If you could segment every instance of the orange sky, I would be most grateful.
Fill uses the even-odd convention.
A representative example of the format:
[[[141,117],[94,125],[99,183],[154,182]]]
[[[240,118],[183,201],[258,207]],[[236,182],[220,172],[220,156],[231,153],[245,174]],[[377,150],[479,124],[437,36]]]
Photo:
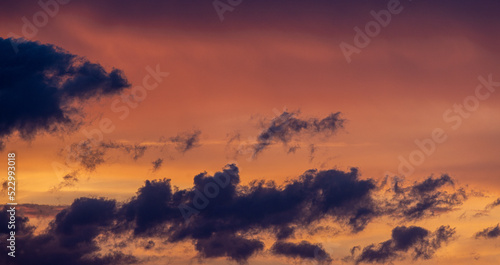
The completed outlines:
[[[337,10],[330,17],[323,13],[316,17],[313,10],[297,17],[307,22],[293,21],[289,14],[273,18],[271,8],[262,10],[263,21],[258,20],[258,9],[244,2],[221,23],[214,10],[210,10],[214,20],[204,26],[203,19],[187,24],[181,16],[163,19],[159,14],[132,16],[120,9],[113,13],[104,7],[79,4],[65,6],[32,40],[53,44],[102,65],[108,70],[115,68],[122,69],[132,86],[141,85],[149,65],[170,73],[155,90],[147,91],[147,97],[122,121],[110,106],[119,96],[89,102],[84,106],[87,123],[80,129],[92,131],[103,117],[110,118],[117,129],[103,136],[105,140],[133,143],[156,142],[161,136],[172,137],[182,131],[201,130],[201,146],[182,154],[171,147],[165,152],[150,148],[136,162],[121,152],[109,152],[105,163],[92,172],[81,170],[79,184],[53,192],[49,190],[62,181],[62,176],[79,168],[70,166],[61,174],[54,171],[54,163],[65,164],[62,148],[86,138],[81,132],[64,135],[41,134],[28,143],[12,135],[3,153],[14,151],[18,158],[18,202],[23,203],[66,205],[81,196],[104,196],[124,201],[130,198],[146,179],[171,178],[174,186],[190,188],[195,174],[205,171],[212,174],[231,162],[238,162],[243,184],[258,179],[274,180],[278,183],[296,177],[310,168],[347,170],[358,166],[363,178],[382,180],[387,172],[398,174],[399,156],[407,159],[417,147],[415,140],[429,139],[436,128],[442,128],[448,137],[406,178],[411,183],[432,175],[448,174],[457,180],[457,185],[486,193],[489,197],[472,199],[461,209],[443,216],[415,223],[432,231],[441,224],[450,224],[460,231],[458,240],[439,250],[437,258],[417,264],[495,264],[500,260],[498,239],[478,241],[472,238],[475,232],[499,222],[499,209],[484,217],[470,218],[465,225],[458,217],[463,213],[481,209],[500,195],[499,169],[500,165],[500,95],[493,91],[455,130],[443,117],[444,112],[474,95],[480,76],[500,81],[498,44],[500,40],[495,32],[481,26],[483,22],[497,30],[498,20],[462,20],[460,10],[445,18],[442,10],[425,11],[426,5],[404,2],[405,9],[365,48],[348,63],[339,48],[341,41],[353,43],[354,27],[362,27],[371,19],[369,12],[375,5],[360,6],[352,16],[341,16]],[[233,158],[226,145],[230,135],[239,132],[243,141],[254,141],[260,132],[259,121],[272,119],[284,110],[300,111],[302,117],[324,117],[330,113],[340,111],[346,120],[345,127],[331,137],[316,137],[300,140],[301,148],[289,155],[281,144],[276,144],[252,160],[248,154]],[[320,235],[313,236],[313,241],[322,243],[338,265],[354,244],[364,246],[389,239],[394,222],[381,218],[354,239],[347,233],[334,238]],[[21,17],[37,11],[36,4],[1,18],[0,35],[5,38],[10,32],[21,33]],[[264,255],[251,259],[250,264],[287,264],[291,261]],[[164,166],[158,172],[152,172],[151,160],[165,158]],[[176,255],[171,264],[185,264],[186,256]],[[308,147],[312,143],[316,145],[315,158],[310,161]],[[192,255],[193,247],[189,244],[177,248],[187,248]],[[393,264],[411,264],[409,259]],[[206,261],[219,264],[225,259]]]

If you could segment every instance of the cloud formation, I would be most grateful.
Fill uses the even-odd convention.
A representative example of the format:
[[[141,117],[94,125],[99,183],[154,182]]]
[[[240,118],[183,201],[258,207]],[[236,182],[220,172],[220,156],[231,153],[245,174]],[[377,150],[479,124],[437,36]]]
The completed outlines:
[[[64,176],[62,181],[57,185],[51,188],[51,189],[49,190],[53,192],[58,191],[66,187],[70,187],[74,186],[78,183],[79,179],[78,176],[78,171],[77,173],[76,171],[69,174],[67,174]]]
[[[88,99],[117,94],[130,86],[120,70],[114,69],[109,73],[100,65],[73,54],[53,45],[30,41],[24,41],[0,38],[0,77],[2,81],[0,85],[0,112],[3,116],[0,120],[0,149],[4,148],[8,137],[17,132],[21,138],[27,140],[31,139],[39,132],[51,132],[71,130],[80,125],[83,114],[80,108]],[[14,52],[11,42],[15,42],[19,52]]]
[[[487,210],[491,210],[500,205],[500,198],[497,198],[495,201],[489,204],[484,208]]]
[[[437,178],[431,176],[420,182],[416,182],[409,186],[403,186],[401,180],[397,178],[394,179],[390,192],[393,194],[392,199],[388,201],[387,210],[394,216],[411,221],[438,215],[442,213],[451,211],[464,202],[467,198],[467,194],[464,188],[454,188],[454,181],[447,175],[445,174]],[[445,190],[447,186],[451,190]]]
[[[393,205],[395,198],[390,203],[375,194],[382,191],[373,179],[361,179],[358,170],[353,168],[346,172],[338,170],[309,170],[279,186],[271,181],[256,180],[247,185],[240,184],[239,168],[231,164],[212,175],[205,172],[194,176],[192,188],[182,189],[172,186],[170,179],[147,180],[134,197],[119,206],[115,201],[102,198],[82,198],[75,200],[71,206],[59,213],[46,231],[39,235],[34,235],[29,231],[21,241],[20,246],[37,252],[30,257],[53,263],[53,257],[62,256],[73,264],[124,264],[138,262],[137,258],[122,253],[120,247],[110,249],[103,255],[96,240],[99,235],[114,236],[124,235],[147,240],[156,238],[169,243],[192,242],[200,259],[223,257],[243,264],[251,257],[265,250],[266,245],[262,239],[254,235],[271,233],[276,239],[269,251],[275,255],[327,263],[332,261],[331,257],[320,245],[304,241],[297,243],[289,242],[297,229],[313,230],[320,221],[325,220],[339,224],[348,233],[359,233],[375,218],[386,215],[406,220],[407,207],[398,212],[394,210],[394,205],[405,205],[408,198],[423,196],[437,192],[447,183],[451,181],[448,177],[430,178],[406,187],[398,182],[396,192],[404,201]],[[360,262],[384,262],[394,259],[404,253],[411,252],[415,259],[426,259],[431,257],[441,244],[448,241],[454,233],[453,229],[444,226],[432,233],[420,227],[402,227],[393,229],[392,239],[382,243],[365,247],[359,256],[351,259]],[[27,257],[20,260],[21,264],[31,264]],[[420,218],[431,216],[425,209]],[[150,249],[155,248],[154,244],[148,244]]]
[[[433,233],[423,228],[415,226],[408,227],[404,226],[400,226],[392,229],[392,238],[376,245],[374,244],[368,246],[363,249],[357,258],[355,258],[356,264],[363,263],[386,263],[400,257],[405,253],[411,252],[413,260],[424,259],[430,259],[439,248],[441,248],[442,244],[446,243],[452,238],[455,233],[455,230],[448,226],[442,226]]]
[[[152,171],[155,172],[160,169],[163,163],[163,159],[161,158],[159,158],[155,160],[152,163],[153,167]]]
[[[298,113],[284,111],[283,113],[269,122],[257,137],[257,142],[253,146],[253,155],[255,156],[262,152],[263,150],[276,143],[281,143],[286,146],[294,137],[302,133],[309,133],[313,135],[321,133],[328,135],[335,133],[338,129],[342,128],[345,120],[340,117],[341,112],[333,113],[322,119],[313,118],[303,119],[298,118]],[[293,148],[288,150],[293,150],[297,147],[291,147]]]
[[[162,136],[157,143],[129,143],[109,140],[100,142],[92,140],[84,140],[77,143],[73,143],[61,151],[71,163],[77,164],[83,169],[91,172],[106,161],[106,156],[109,150],[118,150],[128,155],[135,161],[143,157],[148,149],[159,149],[162,153],[168,145],[174,145],[176,150],[181,153],[184,153],[196,147],[200,146],[200,139],[201,131],[197,130],[192,132],[183,132],[174,137],[167,138]],[[159,169],[163,161],[156,160]]]
[[[5,255],[0,255],[0,262],[3,264],[22,265],[26,264],[57,265],[73,264],[80,265],[110,265],[129,264],[136,263],[137,259],[132,256],[124,254],[118,251],[112,251],[102,254],[96,241],[96,237],[110,227],[115,219],[116,207],[115,201],[99,198],[81,198],[74,201],[72,205],[68,208],[63,210],[56,215],[55,219],[44,232],[38,235],[33,234],[33,229],[27,225],[27,218],[18,217],[16,221],[20,226],[16,227],[16,244],[17,254],[15,258]],[[0,230],[0,237],[7,237],[6,231]],[[6,211],[0,212],[0,219],[3,220]]]
[[[282,239],[289,237],[293,234],[292,226],[300,225],[304,227],[324,218],[329,217],[356,232],[362,230],[375,215],[375,204],[370,193],[376,188],[372,180],[361,180],[356,169],[346,172],[334,170],[323,171],[309,170],[298,178],[289,182],[282,186],[276,186],[273,182],[255,181],[249,186],[240,186],[239,169],[234,165],[229,165],[212,176],[202,173],[194,177],[194,185],[192,189],[173,191],[169,180],[146,181],[145,185],[139,189],[137,196],[120,209],[124,221],[120,225],[121,229],[132,229],[137,237],[159,235],[168,238],[169,243],[193,239],[201,257],[218,257],[224,255],[231,259],[238,261],[245,260],[253,254],[262,250],[263,242],[245,237],[250,231],[271,231]],[[227,244],[221,242],[233,242],[230,247],[222,249],[215,247]]]
[[[65,151],[68,153],[66,155],[69,160],[75,163],[79,163],[82,168],[88,171],[95,171],[97,167],[105,162],[106,149],[100,146],[96,146],[94,141],[89,140],[79,142],[71,144]]]
[[[495,238],[500,237],[500,224],[495,225],[497,226],[491,227],[485,228],[485,229],[475,234],[476,239],[483,238]]]
[[[497,198],[495,201],[485,206],[484,209],[480,210],[476,210],[476,213],[471,217],[475,217],[475,218],[484,216],[488,216],[493,209],[500,205],[500,198]],[[466,214],[465,211],[464,214],[463,213],[462,218],[465,218]]]
[[[271,252],[276,255],[280,255],[292,258],[296,258],[312,260],[319,262],[319,264],[330,264],[332,260],[329,254],[324,250],[320,244],[312,244],[306,241],[302,241],[299,243],[294,243],[278,241],[271,246]]]
[[[184,153],[193,148],[196,147],[200,146],[200,139],[201,131],[199,130],[195,130],[191,132],[189,132],[179,133],[177,136],[169,138],[168,141],[175,144],[176,148],[179,152]],[[163,138],[164,139],[159,141],[167,142],[167,140]]]
[[[201,257],[206,258],[227,257],[240,263],[245,262],[248,258],[264,248],[264,244],[260,241],[255,239],[249,239],[229,233],[230,234],[217,234],[213,237],[196,240],[195,249],[199,252]]]

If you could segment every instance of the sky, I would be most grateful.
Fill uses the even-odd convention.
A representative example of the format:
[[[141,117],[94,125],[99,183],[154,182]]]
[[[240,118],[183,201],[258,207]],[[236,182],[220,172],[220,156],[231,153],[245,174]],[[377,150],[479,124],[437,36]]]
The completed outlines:
[[[497,91],[500,86],[498,15],[500,7],[497,1],[426,1],[422,0],[380,1],[264,1],[260,0],[170,1],[23,0],[1,2],[0,18],[0,153],[6,159],[8,153],[16,153],[16,201],[18,205],[17,258],[1,254],[2,264],[320,264],[497,264],[500,259],[500,173],[500,98]],[[0,199],[7,204],[8,180],[4,177]],[[8,222],[8,208],[2,209],[0,220]],[[0,230],[3,245],[8,233],[3,224]],[[2,176],[7,176],[7,165],[0,167]]]

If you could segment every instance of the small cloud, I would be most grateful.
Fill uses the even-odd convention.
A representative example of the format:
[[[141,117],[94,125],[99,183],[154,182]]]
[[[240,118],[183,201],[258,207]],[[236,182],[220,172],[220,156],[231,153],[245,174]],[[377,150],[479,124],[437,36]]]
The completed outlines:
[[[332,260],[329,254],[324,250],[320,244],[312,244],[306,241],[303,241],[299,243],[294,243],[278,241],[279,242],[275,242],[271,248],[271,252],[276,255],[284,256],[296,259],[297,258],[309,260],[314,260],[322,264],[331,264]]]
[[[60,190],[66,187],[71,187],[75,186],[78,182],[79,180],[77,171],[73,172],[64,176],[62,181],[57,185],[51,188],[50,190],[51,192],[55,192]]]
[[[312,162],[315,156],[314,157],[316,150],[316,148],[314,144],[310,144],[309,147],[309,162]]]
[[[153,166],[153,172],[155,172],[160,169],[163,163],[163,159],[159,158],[157,159],[156,160],[152,162]]]
[[[485,207],[485,209],[490,210],[491,210],[500,205],[500,198],[497,198],[495,201],[489,204]]]
[[[500,237],[500,224],[497,224],[497,225],[493,227],[489,227],[477,233],[476,233],[475,237],[476,239],[483,238],[495,238]]]
[[[169,141],[175,144],[176,148],[179,152],[184,153],[190,150],[195,147],[199,147],[200,145],[200,138],[201,132],[200,130],[196,130],[192,132],[187,132],[181,133],[176,136],[169,139]]]

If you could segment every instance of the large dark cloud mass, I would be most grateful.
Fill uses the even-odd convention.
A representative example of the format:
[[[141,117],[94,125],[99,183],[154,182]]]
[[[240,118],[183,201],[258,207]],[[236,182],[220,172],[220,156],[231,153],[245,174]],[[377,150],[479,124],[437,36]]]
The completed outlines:
[[[392,238],[376,245],[373,244],[365,247],[356,259],[356,263],[387,263],[399,257],[405,253],[411,252],[412,256],[414,260],[421,259],[429,259],[434,255],[435,251],[441,247],[443,243],[447,243],[452,238],[455,233],[455,229],[453,229],[448,226],[442,226],[433,233],[423,228],[414,226],[409,227],[403,226],[392,229]]]
[[[120,249],[110,249],[102,253],[97,239],[100,235],[113,236],[126,235],[140,239],[158,238],[167,243],[192,242],[200,259],[224,257],[243,264],[252,256],[266,249],[263,239],[254,235],[263,233],[272,235],[276,240],[270,248],[270,254],[325,263],[333,261],[328,253],[320,245],[304,241],[297,243],[290,242],[297,230],[312,230],[324,219],[338,224],[349,233],[361,232],[374,218],[385,215],[398,218],[402,221],[413,220],[413,212],[407,213],[406,201],[414,197],[416,205],[420,199],[441,190],[445,184],[452,182],[449,177],[429,178],[406,187],[399,183],[389,191],[401,196],[402,202],[396,203],[394,197],[387,201],[376,194],[383,191],[373,179],[361,179],[356,168],[346,172],[338,170],[308,170],[297,178],[289,180],[280,186],[271,181],[254,181],[247,185],[240,184],[239,168],[231,164],[212,175],[202,173],[195,176],[192,189],[180,189],[172,186],[169,179],[146,181],[133,198],[119,206],[115,201],[101,198],[79,198],[68,208],[60,212],[44,233],[35,236],[27,227],[23,237],[19,237],[19,248],[23,251],[23,257],[16,260],[17,264],[31,264],[32,260],[40,259],[40,264],[63,264],[53,258],[59,256],[73,264],[123,264],[135,262],[139,259],[122,253]],[[444,226],[432,233],[420,227],[402,227],[394,228],[391,240],[379,244],[365,247],[359,257],[351,257],[359,262],[383,262],[391,260],[407,252],[413,253],[414,258],[430,258],[438,248],[454,234],[454,230]],[[432,216],[426,209],[420,217]],[[148,244],[149,248],[154,248],[154,244]]]
[[[83,114],[74,103],[80,104],[85,100],[118,93],[129,85],[122,72],[115,69],[108,73],[101,65],[89,62],[84,58],[71,54],[64,50],[49,44],[42,44],[30,41],[21,41],[0,38],[0,108],[0,148],[4,148],[6,139],[16,131],[24,139],[30,139],[40,132],[51,132],[73,128],[81,121],[77,118]],[[13,48],[13,42],[17,49],[17,53]]]
[[[121,208],[125,221],[120,225],[133,229],[137,236],[163,235],[172,243],[184,240],[193,240],[202,257],[212,257],[224,255],[239,261],[262,249],[263,242],[241,236],[254,230],[261,231],[267,230],[278,234],[292,226],[305,226],[326,217],[332,218],[356,231],[362,230],[371,218],[375,217],[375,204],[370,195],[375,186],[372,180],[359,180],[357,170],[353,169],[349,172],[332,170],[326,171],[308,171],[298,178],[280,187],[271,182],[256,181],[249,186],[241,186],[238,169],[235,165],[228,165],[223,171],[210,176],[203,172],[194,178],[194,187],[189,190],[180,190],[173,192],[169,180],[149,181],[139,191],[137,196]],[[233,240],[232,249],[225,252],[212,246]],[[245,248],[238,250],[238,245]]]

